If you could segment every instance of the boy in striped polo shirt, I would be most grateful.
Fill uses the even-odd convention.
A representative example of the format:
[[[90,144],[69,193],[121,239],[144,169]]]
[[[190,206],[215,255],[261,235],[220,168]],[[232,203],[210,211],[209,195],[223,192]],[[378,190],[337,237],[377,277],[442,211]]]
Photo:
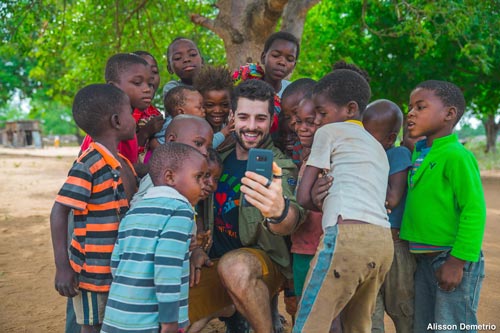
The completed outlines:
[[[129,212],[120,224],[118,236],[111,260],[112,271],[114,279],[112,283],[101,332],[109,333],[118,332],[151,333],[164,332],[173,333],[182,332],[188,325],[189,257],[189,248],[194,227],[194,206],[203,196],[204,181],[208,168],[207,160],[197,149],[185,144],[174,142],[168,142],[155,148],[149,164],[150,168],[149,173],[154,184],[140,201]]]
[[[123,155],[119,154],[117,148],[120,141],[132,139],[135,134],[135,121],[132,115],[129,97],[117,87],[107,84],[94,84],[81,89],[75,97],[72,110],[76,124],[94,139],[89,148],[79,157],[70,170],[68,177],[57,196],[50,215],[51,231],[56,268],[55,288],[63,296],[72,297],[78,324],[82,325],[82,332],[93,332],[99,329],[101,323],[109,289],[112,280],[110,264],[111,255],[117,235],[119,222],[128,209],[128,202],[133,190],[137,188],[137,182],[135,172],[131,164]],[[67,246],[68,214],[73,210],[75,226],[69,252]]]

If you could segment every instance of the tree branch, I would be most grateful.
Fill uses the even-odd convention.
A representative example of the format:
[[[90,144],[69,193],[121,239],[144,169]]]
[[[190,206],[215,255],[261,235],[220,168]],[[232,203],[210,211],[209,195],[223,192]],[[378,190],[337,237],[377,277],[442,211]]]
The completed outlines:
[[[120,50],[121,46],[121,37],[126,24],[131,20],[133,16],[137,13],[147,4],[148,0],[144,0],[127,15],[123,21],[121,26],[120,28],[119,19],[120,15],[119,14],[119,0],[115,0],[115,27],[116,33],[118,40],[118,48],[117,46],[118,51]]]
[[[291,33],[295,36],[300,40],[302,35],[307,14],[310,9],[320,1],[318,0],[290,0],[284,10],[282,18],[281,29],[282,31],[286,31]]]
[[[267,0],[267,6],[271,12],[280,13],[280,15],[283,11],[288,2],[288,0]]]
[[[145,11],[146,16],[148,19],[148,34],[153,45],[156,49],[160,49],[159,48],[154,37],[154,34],[152,30],[152,25],[151,21],[152,21],[149,13],[147,9]]]
[[[132,16],[140,10],[147,4],[148,0],[143,0],[139,5],[130,12],[124,20],[123,23],[123,27],[132,17]]]
[[[25,9],[21,10],[24,14],[21,18],[17,26],[11,31],[11,35],[10,39],[11,41],[15,40],[16,35],[19,29],[23,24],[28,14],[32,12],[32,9],[35,5],[35,1],[33,1],[28,4]],[[15,12],[13,16],[16,17],[17,12],[16,14]]]
[[[363,0],[361,18],[363,27],[369,31],[369,32],[378,37],[382,39],[384,37],[396,38],[400,37],[400,34],[396,32],[392,32],[388,33],[389,32],[383,32],[370,28],[370,27],[366,21],[366,18],[368,10],[368,4],[367,0]]]
[[[219,36],[220,38],[220,33],[219,29],[217,29],[215,24],[215,20],[207,18],[203,16],[198,14],[194,13],[190,14],[190,20],[195,24],[203,27],[213,32]]]
[[[222,39],[231,38],[232,42],[238,44],[243,42],[244,38],[240,32],[233,27],[225,24],[223,20],[218,16],[216,20],[210,19],[198,14],[191,14],[190,17],[191,21],[195,24],[203,27],[213,32],[217,35]]]

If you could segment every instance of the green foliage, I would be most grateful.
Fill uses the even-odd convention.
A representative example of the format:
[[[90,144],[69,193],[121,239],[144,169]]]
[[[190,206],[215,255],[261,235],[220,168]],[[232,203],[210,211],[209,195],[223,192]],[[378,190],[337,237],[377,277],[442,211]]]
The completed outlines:
[[[32,93],[38,88],[40,82],[37,82],[30,77],[31,70],[36,66],[38,61],[32,54],[33,46],[33,41],[38,39],[43,26],[43,18],[50,10],[49,6],[42,6],[41,2],[37,1],[19,0],[21,1],[9,1],[0,3],[0,20],[2,23],[0,30],[0,106],[4,106],[11,98],[16,91],[21,94],[21,97],[31,97]]]
[[[331,66],[340,59],[357,64],[370,73],[373,99],[388,98],[404,107],[415,84],[427,79],[441,79],[456,82],[463,90],[471,111],[478,117],[490,114],[498,114],[500,106],[500,39],[499,0],[483,1],[462,0],[448,1],[415,0],[402,2],[383,0],[371,1],[346,0],[342,1],[323,1],[309,10],[302,38],[301,55],[293,78],[308,77],[318,79],[331,70]],[[45,133],[63,134],[76,131],[70,116],[70,108],[73,96],[84,85],[103,81],[104,66],[108,57],[117,52],[130,52],[141,49],[149,51],[157,58],[163,83],[176,78],[167,72],[165,53],[169,42],[180,35],[192,38],[199,46],[206,63],[221,64],[226,63],[223,42],[211,32],[190,22],[189,15],[195,13],[211,18],[217,15],[216,0],[159,1],[143,0],[102,1],[92,0],[61,1],[57,0],[18,0],[0,2],[0,120],[16,116],[16,111],[5,106],[17,89],[22,98],[29,98],[32,102],[31,118],[41,119]],[[157,99],[155,105],[162,105]]]
[[[303,37],[304,56],[301,57],[296,75],[300,77],[309,76],[317,79],[329,71],[335,62],[342,59],[356,64],[364,69],[370,74],[373,99],[388,98],[402,106],[406,104],[411,91],[419,82],[429,79],[441,79],[455,82],[463,89],[470,106],[478,115],[487,112],[498,112],[500,101],[496,96],[500,94],[498,76],[493,73],[500,71],[500,29],[498,17],[499,1],[448,1],[444,2],[419,0],[404,2],[382,1],[351,1],[324,1],[310,10],[308,14]],[[489,96],[495,97],[485,102]]]
[[[147,50],[155,56],[159,64],[162,83],[175,78],[166,71],[166,59],[164,55],[169,42],[180,35],[192,38],[199,45],[206,63],[224,64],[225,58],[222,41],[207,30],[192,24],[189,18],[189,13],[199,13],[210,17],[216,14],[212,1],[164,1],[132,0],[112,2],[105,2],[93,0],[65,1],[50,0],[46,1],[28,0],[6,2],[0,5],[0,17],[2,24],[0,31],[0,59],[0,107],[8,102],[16,88],[21,90],[22,96],[33,101],[31,117],[44,120],[45,133],[61,133],[74,132],[74,125],[69,111],[73,97],[80,88],[91,83],[103,82],[104,70],[106,59],[117,52],[132,52],[138,50]]]
[[[5,104],[7,105],[0,106],[0,128],[4,127],[6,122],[9,121],[19,120],[24,118],[25,116],[15,105],[9,104]]]
[[[35,100],[32,104],[32,108],[29,115],[29,119],[41,119],[42,132],[44,135],[67,134],[76,134],[78,129],[72,118],[71,108],[59,102],[53,101],[49,101]]]

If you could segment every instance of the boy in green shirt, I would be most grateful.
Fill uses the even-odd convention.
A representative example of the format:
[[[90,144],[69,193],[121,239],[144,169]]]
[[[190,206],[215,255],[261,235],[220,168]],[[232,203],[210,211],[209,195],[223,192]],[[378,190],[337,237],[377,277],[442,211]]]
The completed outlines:
[[[424,136],[427,138],[416,143],[412,158],[413,166],[410,172],[408,192],[400,238],[410,241],[410,251],[417,254],[417,267],[415,275],[415,309],[414,332],[434,331],[443,328],[450,332],[459,332],[466,325],[472,325],[473,331],[478,319],[476,315],[480,291],[484,274],[484,260],[481,250],[486,218],[486,208],[478,165],[472,153],[465,149],[452,132],[465,110],[465,101],[462,93],[458,87],[449,82],[432,80],[421,83],[411,92],[407,124],[410,137]]]

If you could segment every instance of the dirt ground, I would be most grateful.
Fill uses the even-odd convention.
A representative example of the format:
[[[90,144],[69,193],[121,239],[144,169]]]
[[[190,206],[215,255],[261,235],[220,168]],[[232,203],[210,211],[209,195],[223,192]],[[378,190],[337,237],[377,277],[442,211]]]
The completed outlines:
[[[65,299],[59,296],[53,287],[54,267],[49,225],[49,213],[56,194],[63,182],[70,166],[76,153],[75,149],[59,150],[44,150],[38,154],[46,157],[18,155],[12,155],[16,151],[0,148],[0,332],[64,332]],[[493,324],[500,328],[500,231],[500,172],[489,172],[484,174],[483,181],[487,204],[487,225],[483,247],[486,259],[486,277],[483,285],[479,307],[479,322],[483,324]],[[215,320],[204,332],[208,333],[223,332],[219,323]],[[393,328],[389,326],[386,332],[393,332]]]

